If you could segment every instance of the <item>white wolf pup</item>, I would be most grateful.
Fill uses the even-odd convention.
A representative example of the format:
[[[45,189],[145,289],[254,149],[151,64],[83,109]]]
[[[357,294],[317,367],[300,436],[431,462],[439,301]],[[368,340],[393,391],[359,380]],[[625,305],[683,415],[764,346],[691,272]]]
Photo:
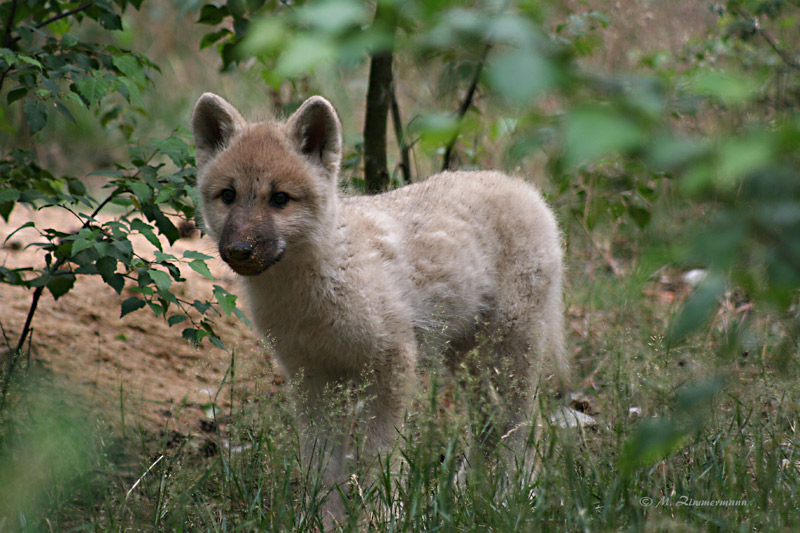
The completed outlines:
[[[434,345],[450,369],[464,367],[490,377],[491,395],[509,414],[499,432],[511,431],[528,418],[540,379],[554,374],[563,380],[568,369],[563,348],[562,289],[562,252],[555,217],[532,185],[496,172],[447,172],[381,195],[349,197],[337,193],[342,148],[341,125],[334,107],[322,97],[311,97],[285,122],[248,123],[230,103],[208,92],[197,101],[192,120],[205,230],[218,242],[220,256],[242,279],[255,325],[274,340],[275,358],[284,373],[295,379],[303,404],[301,419],[326,420],[333,415],[323,394],[346,383],[365,387],[369,399],[361,409],[366,449],[379,450],[391,445],[401,425],[420,353]],[[340,436],[325,435],[335,442],[324,475],[329,487],[346,480],[343,462],[352,452],[346,430]],[[306,453],[319,444],[312,428],[306,434]]]

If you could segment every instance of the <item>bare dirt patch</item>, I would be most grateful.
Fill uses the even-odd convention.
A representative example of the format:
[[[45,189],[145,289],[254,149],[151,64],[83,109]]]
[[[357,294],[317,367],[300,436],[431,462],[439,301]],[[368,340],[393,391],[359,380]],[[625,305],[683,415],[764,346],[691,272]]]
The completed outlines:
[[[71,291],[56,301],[48,291],[43,294],[33,320],[34,330],[31,345],[31,366],[44,372],[56,382],[114,416],[126,416],[150,430],[176,430],[185,435],[202,427],[212,403],[225,411],[230,408],[231,391],[229,369],[235,359],[234,393],[237,398],[256,398],[273,390],[276,379],[270,360],[257,334],[237,319],[221,316],[217,320],[218,333],[234,354],[204,342],[197,348],[180,336],[183,324],[170,328],[163,318],[155,317],[147,307],[120,318],[120,303],[131,294],[124,290],[120,296],[97,276],[80,276]],[[216,281],[212,281],[187,268],[181,268],[186,281],[175,288],[182,298],[203,300],[211,298],[214,283],[237,295],[235,275],[220,260],[208,261]],[[11,342],[15,344],[31,304],[32,291],[0,283],[0,322]],[[28,228],[13,235],[0,251],[0,264],[10,268],[44,266],[44,257],[38,248],[28,245],[42,240],[34,229]],[[80,225],[69,212],[52,209],[34,212],[18,206],[8,224],[0,220],[0,244],[13,231],[29,220],[41,228],[50,227],[68,231]],[[196,250],[216,256],[213,244],[204,237],[180,239],[174,246],[165,245],[164,251],[180,258],[185,250]],[[245,303],[240,297],[239,303],[244,309]]]

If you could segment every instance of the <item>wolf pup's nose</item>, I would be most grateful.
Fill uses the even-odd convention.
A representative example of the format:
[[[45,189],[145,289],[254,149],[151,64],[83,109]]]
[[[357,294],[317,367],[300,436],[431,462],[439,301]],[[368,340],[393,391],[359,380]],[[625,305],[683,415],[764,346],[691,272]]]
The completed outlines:
[[[230,260],[237,261],[246,261],[253,255],[253,247],[251,244],[244,242],[233,242],[228,245],[226,252],[226,254]]]

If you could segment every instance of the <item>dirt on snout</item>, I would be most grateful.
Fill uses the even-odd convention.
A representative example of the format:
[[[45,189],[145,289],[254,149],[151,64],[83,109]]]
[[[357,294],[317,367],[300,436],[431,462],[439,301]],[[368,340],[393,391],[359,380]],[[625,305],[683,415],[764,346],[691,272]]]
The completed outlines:
[[[180,336],[186,322],[170,328],[164,319],[156,316],[146,307],[120,318],[121,302],[134,294],[125,289],[120,296],[97,276],[79,276],[72,290],[56,301],[47,290],[43,294],[34,317],[31,347],[31,367],[43,373],[57,384],[112,414],[123,411],[140,425],[155,431],[177,431],[184,435],[202,429],[212,403],[226,412],[230,405],[232,380],[236,398],[254,398],[271,393],[279,382],[267,353],[258,335],[238,319],[224,316],[217,317],[217,330],[226,346],[234,350],[233,355],[205,341],[197,348]],[[221,260],[207,261],[215,280],[211,280],[184,266],[180,270],[187,281],[172,286],[179,297],[191,301],[212,299],[213,285],[218,284],[234,294],[240,293],[233,273]],[[16,344],[31,304],[32,291],[0,283],[0,322],[11,345]],[[7,224],[0,218],[0,243],[26,222],[33,221],[38,228],[54,228],[64,231],[78,230],[80,222],[66,210],[49,209],[35,212],[18,206]],[[11,268],[44,266],[44,256],[38,247],[28,245],[43,240],[35,229],[27,228],[14,234],[0,249],[0,265]],[[192,237],[179,239],[172,247],[164,242],[164,251],[180,258],[185,250],[196,250],[217,257],[214,245],[195,231]],[[154,248],[144,240],[134,237],[134,246],[141,255],[153,254]],[[235,358],[235,379],[224,378]],[[237,303],[246,310],[244,298],[240,297]]]

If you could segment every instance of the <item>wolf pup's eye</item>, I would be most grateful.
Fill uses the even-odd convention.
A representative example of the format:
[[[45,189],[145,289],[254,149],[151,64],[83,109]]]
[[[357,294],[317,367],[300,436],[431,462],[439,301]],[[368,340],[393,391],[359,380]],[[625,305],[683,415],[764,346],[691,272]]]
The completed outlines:
[[[223,203],[227,205],[231,205],[235,201],[236,197],[236,190],[229,188],[223,190],[219,196]]]
[[[277,192],[272,195],[269,200],[269,204],[274,207],[278,208],[282,208],[286,206],[290,199],[289,195],[283,192]]]

